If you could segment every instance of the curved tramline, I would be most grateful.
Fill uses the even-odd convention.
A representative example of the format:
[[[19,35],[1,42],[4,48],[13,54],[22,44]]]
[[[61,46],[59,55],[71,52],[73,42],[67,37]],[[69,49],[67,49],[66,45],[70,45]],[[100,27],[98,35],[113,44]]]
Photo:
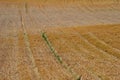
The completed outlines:
[[[110,46],[104,42],[98,39],[96,36],[89,32],[89,33],[83,35],[88,41],[97,47],[101,49],[109,54],[114,56],[120,59],[120,50],[117,49]]]
[[[27,50],[29,52],[27,48],[26,49],[25,45],[21,47],[20,43],[21,35],[19,34],[19,30],[18,26],[22,25],[21,24],[21,22],[19,18],[19,11],[15,8],[12,9],[16,9],[15,12],[15,13],[10,12],[10,13],[4,15],[10,15],[9,17],[5,17],[6,19],[6,21],[4,21],[9,23],[3,27],[1,32],[0,35],[1,33],[1,47],[2,47],[0,51],[1,59],[2,62],[0,62],[0,79],[3,80],[30,80],[32,78],[32,74],[34,75],[33,71],[32,73],[31,65],[27,63],[30,63],[31,61],[30,57],[29,59],[29,54],[27,54]],[[13,17],[11,22],[11,16]],[[22,32],[21,29],[20,31]],[[24,39],[23,42],[24,44]]]
[[[120,39],[119,35],[120,33],[120,29],[119,24],[115,25],[107,26],[109,25],[104,26],[107,28],[99,28],[99,32],[98,29],[97,28],[93,28],[95,29],[90,31],[91,32],[97,37],[101,40],[103,41],[107,44],[112,46],[112,47],[120,50],[120,49],[119,45],[120,46],[119,42],[120,44]],[[97,30],[98,32],[96,32]]]
[[[119,13],[120,15],[120,0],[0,0],[0,80],[120,80],[120,34],[120,18]],[[96,25],[94,26],[87,26],[88,25]]]
[[[77,74],[81,75],[81,79],[88,79],[95,80],[93,79],[97,80],[95,79],[100,80],[101,80],[98,76],[92,73],[91,71],[87,70],[85,66],[81,65],[80,64],[85,61],[85,58],[81,55],[77,54],[78,52],[73,49],[71,48],[73,48],[70,43],[68,45],[68,42],[63,39],[65,38],[61,37],[60,39],[59,38],[55,36],[53,37],[52,37],[48,35],[48,37],[50,40],[50,41],[53,45],[57,51],[59,56],[61,57],[63,61],[65,61],[68,67],[70,67],[70,69],[74,70]],[[58,40],[54,42],[53,40],[55,40],[55,39],[59,39],[59,40]],[[58,45],[59,43],[59,47],[55,45]],[[79,67],[77,66],[75,65],[79,65]],[[59,49],[60,46],[60,51]],[[51,33],[50,35],[52,35]],[[52,40],[50,39],[54,39]],[[67,52],[68,51],[70,52]]]
[[[21,27],[19,29],[21,30],[17,32],[19,32],[19,40],[20,38],[19,42],[23,42],[19,44],[20,46],[20,50],[23,51],[21,52],[25,54],[19,55],[21,57],[26,57],[24,58],[29,60],[27,62],[26,60],[24,61],[28,63],[26,64],[25,64],[26,65],[21,67],[24,69],[25,67],[26,74],[29,74],[27,76],[23,75],[22,74],[24,80],[25,79],[29,79],[34,80],[32,79],[41,80],[41,77],[38,71],[38,69],[36,65],[35,60],[33,56],[32,50],[31,50],[29,41],[27,32],[26,31],[25,23],[23,22],[25,22],[24,17],[22,12],[22,8],[18,7],[20,17]],[[21,63],[23,64],[25,63]],[[25,66],[27,65],[27,67]]]
[[[55,48],[58,52],[58,53],[62,58],[65,61],[72,67],[72,65],[79,64],[81,66],[77,67],[76,65],[76,67],[77,70],[81,68],[79,67],[82,66],[82,67],[85,66],[85,70],[86,69],[91,72],[95,74],[101,78],[102,79],[110,79],[112,80],[114,78],[119,79],[119,77],[118,77],[116,72],[119,68],[119,66],[115,67],[111,70],[109,70],[113,67],[112,66],[114,62],[114,66],[119,65],[120,65],[120,64],[119,60],[112,56],[110,56],[103,51],[100,50],[93,45],[91,44],[86,40],[78,33],[71,29],[74,29],[72,28],[68,29],[66,28],[62,28],[58,29],[54,28],[56,29],[55,31],[57,32],[53,32],[49,31],[51,32],[48,31],[47,33],[48,37]],[[115,76],[111,74],[116,74],[116,76]],[[111,71],[111,73],[109,72],[107,71]],[[86,63],[83,62],[86,61]],[[58,45],[59,43],[59,47]],[[74,39],[71,39],[72,38]]]

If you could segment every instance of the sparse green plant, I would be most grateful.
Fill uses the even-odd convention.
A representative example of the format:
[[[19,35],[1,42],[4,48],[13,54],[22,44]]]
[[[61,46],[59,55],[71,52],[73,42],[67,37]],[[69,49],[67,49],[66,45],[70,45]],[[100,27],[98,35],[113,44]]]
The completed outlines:
[[[41,37],[42,35],[42,37],[46,42],[51,51],[57,60],[61,63],[63,67],[69,71],[73,76],[75,79],[76,80],[81,80],[81,76],[77,75],[76,77],[76,73],[72,73],[74,72],[69,68],[70,67],[66,65],[68,64],[63,63],[62,58],[58,55],[56,50],[54,49],[52,45],[48,39],[48,38],[45,32],[42,32]]]
[[[60,63],[62,63],[62,58],[58,55],[56,51],[52,46],[49,40],[48,39],[46,34],[45,33],[44,31],[42,34],[42,35],[43,38],[46,42],[54,56],[55,56]]]

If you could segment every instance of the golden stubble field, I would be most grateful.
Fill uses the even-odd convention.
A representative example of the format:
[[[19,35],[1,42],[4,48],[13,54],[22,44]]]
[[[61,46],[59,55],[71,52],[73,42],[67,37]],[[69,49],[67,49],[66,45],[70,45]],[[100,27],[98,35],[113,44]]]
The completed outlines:
[[[118,80],[120,79],[119,75],[120,71],[119,72],[120,64],[120,60],[119,62],[120,56],[120,49],[118,48],[119,44],[120,39],[119,35],[119,25],[99,25],[101,26],[77,27],[71,27],[67,28],[65,27],[53,28],[53,31],[51,27],[50,30],[52,31],[46,30],[45,29],[47,36],[48,34],[48,39],[49,39],[52,45],[63,60],[64,61],[69,65],[69,67],[79,74],[82,75],[83,75],[83,80],[86,79],[90,80],[94,79],[96,80],[100,79],[105,80]],[[90,75],[85,78],[85,76],[89,74],[90,72]],[[93,76],[94,74],[94,78],[90,78],[88,77]],[[118,44],[116,44],[117,42]]]
[[[120,40],[120,16],[119,0],[105,0],[107,1],[99,0],[42,0],[28,0],[24,1],[16,0],[0,0],[0,80],[120,80]]]

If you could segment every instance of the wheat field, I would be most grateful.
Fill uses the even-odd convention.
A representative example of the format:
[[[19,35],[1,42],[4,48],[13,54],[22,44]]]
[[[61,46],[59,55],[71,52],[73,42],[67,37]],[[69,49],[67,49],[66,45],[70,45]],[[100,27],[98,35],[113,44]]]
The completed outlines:
[[[120,0],[0,0],[0,80],[120,80]]]

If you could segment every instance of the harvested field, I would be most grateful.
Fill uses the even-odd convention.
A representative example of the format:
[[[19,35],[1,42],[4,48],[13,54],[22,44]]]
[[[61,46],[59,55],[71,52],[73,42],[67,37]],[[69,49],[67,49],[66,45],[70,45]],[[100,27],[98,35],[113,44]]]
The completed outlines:
[[[92,27],[71,27],[67,28],[65,27],[60,28],[62,27],[58,28],[53,28],[53,31],[50,27],[51,31],[47,30],[45,30],[51,43],[54,47],[57,52],[68,65],[79,74],[82,75],[85,80],[87,80],[86,79],[91,80],[88,76],[85,78],[84,73],[81,71],[78,70],[83,70],[81,67],[85,69],[85,71],[87,71],[93,75],[99,78],[99,79],[108,80],[118,80],[120,79],[119,74],[120,74],[119,70],[120,66],[120,60],[119,62],[120,56],[120,50],[115,48],[110,45],[99,39],[100,38],[99,36],[96,40],[94,32],[93,34],[92,31],[94,28],[92,30]],[[99,32],[99,28],[101,29],[101,27],[100,27],[95,30],[95,31],[99,33],[99,34],[102,32]],[[115,28],[118,29],[119,29],[119,26]],[[91,30],[88,29],[90,28]],[[119,33],[118,35],[120,35]],[[112,34],[111,36],[113,36]],[[106,37],[105,35],[104,37]],[[98,80],[97,78],[96,80]]]
[[[104,0],[106,1],[100,0],[0,0],[0,80],[120,80],[120,7],[120,0]]]

